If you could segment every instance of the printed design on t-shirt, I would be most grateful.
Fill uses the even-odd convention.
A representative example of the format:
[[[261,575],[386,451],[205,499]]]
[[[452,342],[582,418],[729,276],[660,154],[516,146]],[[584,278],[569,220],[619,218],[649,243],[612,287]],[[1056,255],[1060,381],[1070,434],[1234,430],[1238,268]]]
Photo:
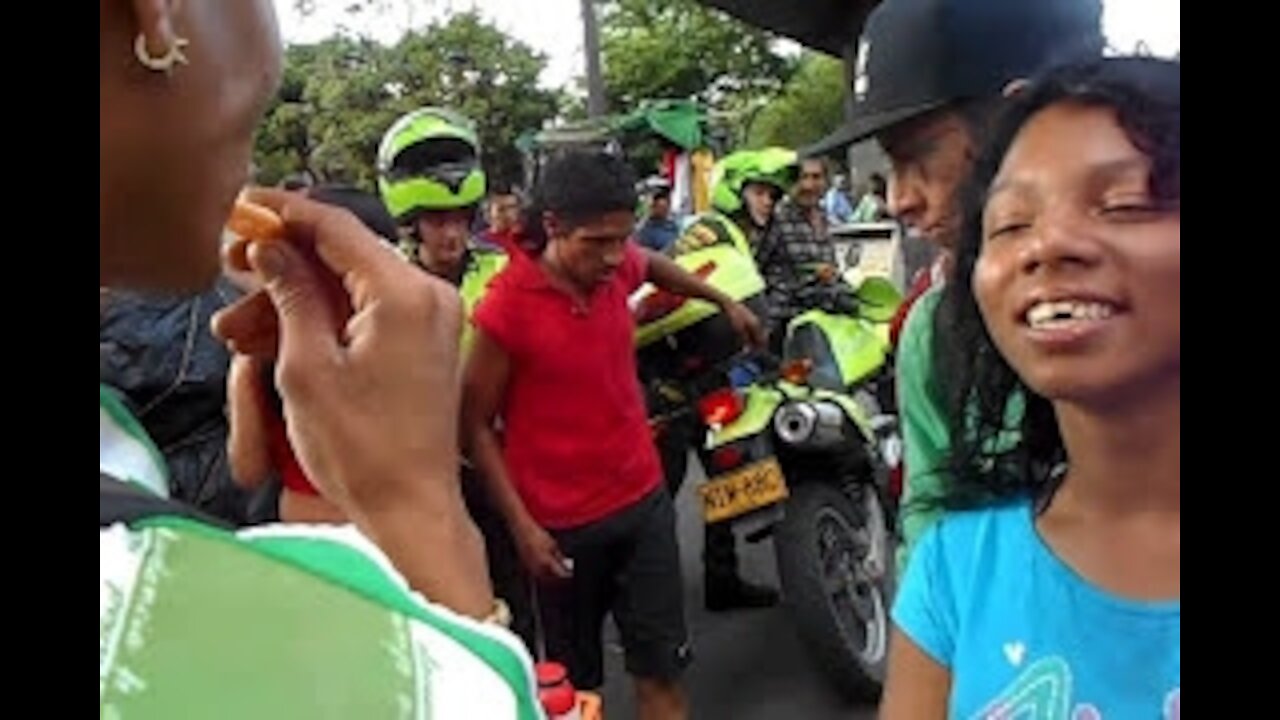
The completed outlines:
[[[1164,715],[1164,720],[1180,720],[1180,687],[1170,692],[1165,700]]]
[[[1026,648],[1022,642],[1015,642],[1013,643],[1008,643],[1003,647],[1005,656],[1014,667],[1018,667],[1022,664]]]
[[[1062,657],[1052,656],[1037,661],[1031,665],[1004,691],[973,716],[974,720],[1074,720],[1069,716],[1072,680],[1070,668]],[[1021,642],[1004,645],[1005,657],[1016,666],[1020,663],[1026,648]]]
[[[1072,674],[1069,664],[1061,656],[1051,656],[1036,661],[1026,668],[1008,687],[976,714],[972,716],[972,720],[1106,720],[1098,707],[1089,703],[1074,704],[1072,698]],[[1180,688],[1172,691],[1165,697],[1162,718],[1166,720],[1180,720]],[[1004,657],[1016,668],[1022,665],[1027,647],[1020,641],[1005,644],[1002,649]]]
[[[144,560],[150,553],[155,542],[155,531],[129,533],[123,525],[116,525],[100,534],[100,697],[106,696],[109,684],[125,695],[143,684],[130,668],[116,666],[125,644],[130,609],[139,599],[139,582]],[[103,715],[114,708],[104,704]]]

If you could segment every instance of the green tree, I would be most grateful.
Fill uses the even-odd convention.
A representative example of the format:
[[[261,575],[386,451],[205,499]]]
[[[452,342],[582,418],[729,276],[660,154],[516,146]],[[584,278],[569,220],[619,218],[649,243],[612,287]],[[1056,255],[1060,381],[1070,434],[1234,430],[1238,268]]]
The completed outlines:
[[[748,147],[761,147],[773,145],[797,148],[812,144],[838,127],[843,119],[844,78],[842,62],[823,54],[808,52],[802,58],[797,71],[778,96],[760,108],[750,123],[747,140]]]
[[[311,152],[308,162],[310,169],[321,179],[354,183],[366,187],[372,187],[376,178],[375,164],[377,147],[383,132],[394,121],[397,109],[396,96],[388,72],[391,63],[387,49],[368,39],[337,38],[326,41],[326,50],[312,67],[304,96],[305,105],[314,109],[308,125]]]
[[[284,80],[258,135],[256,159],[260,182],[273,183],[290,172],[308,171],[321,180],[352,182],[372,188],[376,179],[376,150],[383,134],[398,115],[424,105],[451,106],[474,120],[481,139],[485,169],[496,178],[518,179],[521,159],[513,141],[524,130],[536,128],[555,115],[561,103],[560,93],[539,88],[537,82],[546,61],[545,56],[506,36],[471,12],[405,35],[397,44],[387,47],[365,38],[334,37],[313,45],[291,46],[286,51]]]
[[[516,138],[524,131],[541,127],[545,121],[556,115],[562,103],[562,91],[538,88],[538,79],[548,59],[524,44],[505,35],[472,13],[453,16],[446,24],[432,27],[428,33],[408,35],[396,48],[395,59],[403,65],[394,72],[395,76],[412,78],[413,84],[404,89],[411,107],[428,104],[446,104],[455,108],[477,123],[483,148],[486,171],[496,178],[516,181],[520,176],[521,156],[515,145]]]
[[[315,109],[305,101],[310,76],[317,64],[317,56],[327,51],[327,42],[316,45],[296,45],[285,48],[281,85],[266,114],[256,136],[255,161],[259,182],[274,183],[291,172],[313,172],[310,161],[314,145],[308,129]]]
[[[606,99],[611,112],[630,110],[643,100],[660,98],[695,99],[716,110],[732,104],[734,97],[768,95],[778,91],[792,70],[792,63],[776,50],[774,37],[692,0],[609,0],[601,4],[601,29]]]

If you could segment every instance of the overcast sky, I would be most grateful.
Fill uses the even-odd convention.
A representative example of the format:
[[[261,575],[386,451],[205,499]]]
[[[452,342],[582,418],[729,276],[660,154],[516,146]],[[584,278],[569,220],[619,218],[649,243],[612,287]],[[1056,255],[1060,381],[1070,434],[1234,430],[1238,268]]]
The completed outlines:
[[[582,49],[582,33],[578,0],[389,0],[390,13],[352,24],[352,31],[365,32],[384,42],[394,42],[406,27],[419,27],[451,13],[475,9],[501,29],[547,55],[549,63],[541,79],[544,86],[558,87],[585,73]],[[1104,0],[1104,29],[1112,45],[1131,49],[1141,39],[1158,55],[1171,55],[1180,49],[1180,0]],[[293,9],[294,0],[276,0],[282,34],[288,42],[311,42],[332,34],[341,22],[351,22],[342,9],[349,3],[344,0],[317,0],[318,10],[304,21]]]

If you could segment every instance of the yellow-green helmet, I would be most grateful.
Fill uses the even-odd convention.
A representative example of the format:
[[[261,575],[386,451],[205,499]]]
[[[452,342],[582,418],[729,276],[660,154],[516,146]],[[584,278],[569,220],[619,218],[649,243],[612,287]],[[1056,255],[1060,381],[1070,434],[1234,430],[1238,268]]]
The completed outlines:
[[[798,174],[797,155],[794,150],[778,147],[771,147],[758,150],[744,150],[729,154],[716,163],[712,172],[712,204],[715,209],[726,214],[733,214],[743,207],[742,190],[749,183],[761,183],[770,185],[785,193],[795,184]]]
[[[423,211],[456,209],[477,205],[486,193],[486,181],[480,162],[480,144],[472,124],[465,117],[447,108],[425,107],[407,114],[398,119],[385,134],[379,148],[377,160],[379,192],[390,214],[402,225],[410,223]]]

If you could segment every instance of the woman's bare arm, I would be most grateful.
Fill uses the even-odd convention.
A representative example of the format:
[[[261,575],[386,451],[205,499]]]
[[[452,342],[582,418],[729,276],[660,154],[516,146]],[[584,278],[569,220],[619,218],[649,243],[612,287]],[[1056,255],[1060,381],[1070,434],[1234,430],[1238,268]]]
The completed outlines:
[[[227,412],[230,425],[227,442],[228,460],[232,477],[237,484],[246,488],[255,488],[267,479],[271,471],[268,448],[267,425],[263,416],[262,391],[258,361],[248,356],[236,354],[231,360],[227,382]]]
[[[944,720],[947,716],[951,684],[951,672],[927,654],[904,633],[895,626],[891,638],[887,678],[879,714],[880,720]]]

